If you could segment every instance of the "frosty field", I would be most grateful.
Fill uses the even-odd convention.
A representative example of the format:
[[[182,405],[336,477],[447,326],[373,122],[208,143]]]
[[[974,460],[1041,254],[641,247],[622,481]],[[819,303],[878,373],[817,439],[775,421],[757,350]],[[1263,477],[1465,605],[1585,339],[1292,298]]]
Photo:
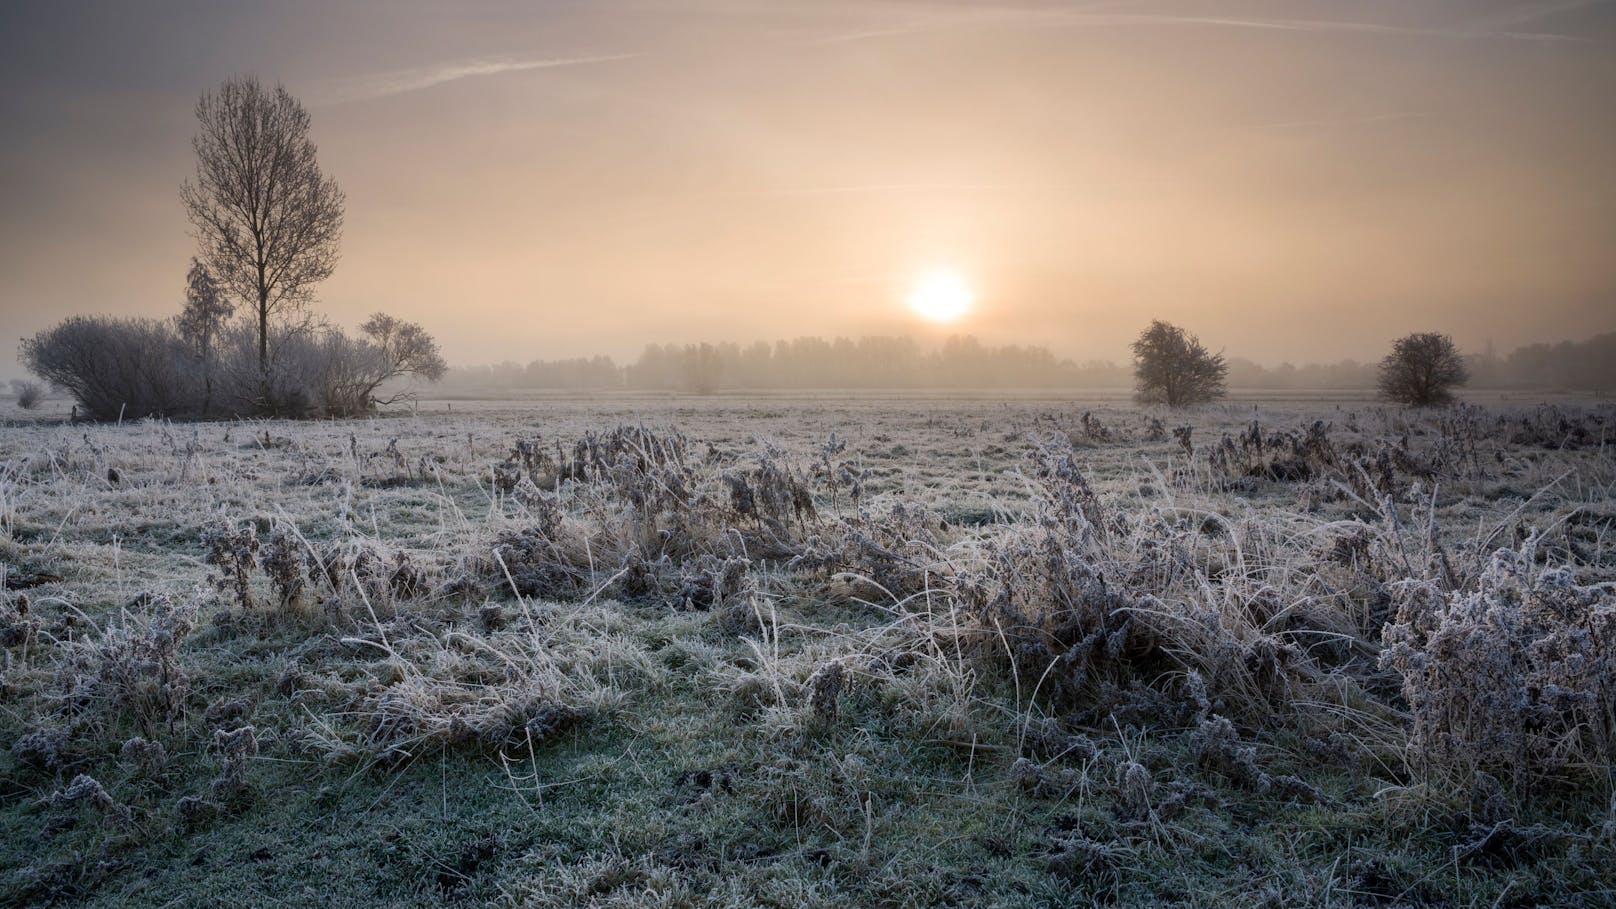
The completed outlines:
[[[1181,412],[1046,397],[804,396],[427,402],[419,411],[358,421],[92,425],[16,418],[0,430],[0,903],[20,905],[1057,906],[1599,906],[1616,900],[1616,408],[1608,403],[1493,404],[1422,413],[1349,400],[1250,400]]]

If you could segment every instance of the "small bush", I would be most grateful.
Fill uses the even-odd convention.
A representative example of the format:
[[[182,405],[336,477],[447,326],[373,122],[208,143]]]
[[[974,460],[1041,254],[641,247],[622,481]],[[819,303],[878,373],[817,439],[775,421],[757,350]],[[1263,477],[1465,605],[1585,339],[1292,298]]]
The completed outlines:
[[[40,383],[26,380],[12,380],[11,385],[18,407],[24,410],[35,410],[41,402],[44,394],[44,388]]]
[[[93,669],[82,677],[92,704],[98,702],[103,718],[112,723],[124,718],[134,718],[145,731],[171,726],[185,715],[187,702],[191,689],[189,673],[180,665],[179,648],[194,626],[196,603],[176,604],[164,597],[148,597],[143,604],[151,608],[143,623],[136,625],[129,622],[109,628],[101,640],[89,646]]]
[[[214,585],[220,592],[232,592],[237,605],[244,611],[251,609],[252,603],[250,580],[253,571],[258,565],[261,545],[253,524],[236,525],[224,519],[218,519],[203,530],[202,541],[207,549],[205,560],[218,571],[212,578]]]

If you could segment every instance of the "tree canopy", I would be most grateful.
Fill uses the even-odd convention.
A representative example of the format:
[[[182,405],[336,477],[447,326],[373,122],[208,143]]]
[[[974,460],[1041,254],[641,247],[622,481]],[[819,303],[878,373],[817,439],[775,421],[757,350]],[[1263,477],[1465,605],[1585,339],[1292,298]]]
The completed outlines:
[[[1164,404],[1175,407],[1211,401],[1224,395],[1227,367],[1223,355],[1210,353],[1196,337],[1177,326],[1158,320],[1152,322],[1132,345],[1137,399],[1142,404]]]
[[[1379,369],[1378,388],[1382,397],[1390,401],[1416,406],[1444,405],[1453,402],[1453,388],[1464,385],[1470,377],[1464,359],[1448,335],[1432,332],[1408,334],[1395,341],[1392,350],[1381,362]]]

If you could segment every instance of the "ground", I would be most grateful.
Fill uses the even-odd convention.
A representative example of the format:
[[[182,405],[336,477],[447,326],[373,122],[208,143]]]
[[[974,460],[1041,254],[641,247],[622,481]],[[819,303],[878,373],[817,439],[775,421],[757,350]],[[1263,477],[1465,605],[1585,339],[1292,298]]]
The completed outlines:
[[[89,425],[17,412],[0,432],[0,671],[0,903],[24,905],[1020,906],[1070,905],[1593,906],[1616,902],[1616,550],[1616,407],[1596,402],[1491,401],[1444,411],[1410,411],[1349,399],[1247,399],[1179,412],[1043,395],[553,396],[525,401],[441,401],[363,421]]]

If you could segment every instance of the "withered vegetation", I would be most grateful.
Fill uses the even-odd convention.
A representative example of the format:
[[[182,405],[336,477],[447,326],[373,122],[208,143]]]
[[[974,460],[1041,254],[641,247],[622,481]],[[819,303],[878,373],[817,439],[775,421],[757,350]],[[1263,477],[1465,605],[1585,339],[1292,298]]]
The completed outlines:
[[[1420,905],[1609,904],[1616,823],[1616,411],[1606,405],[1430,411],[1236,405],[1191,413],[1041,402],[766,402],[554,402],[542,411],[444,412],[350,423],[12,427],[0,440],[0,765],[5,903],[115,905],[339,899],[353,904],[690,905]]]

